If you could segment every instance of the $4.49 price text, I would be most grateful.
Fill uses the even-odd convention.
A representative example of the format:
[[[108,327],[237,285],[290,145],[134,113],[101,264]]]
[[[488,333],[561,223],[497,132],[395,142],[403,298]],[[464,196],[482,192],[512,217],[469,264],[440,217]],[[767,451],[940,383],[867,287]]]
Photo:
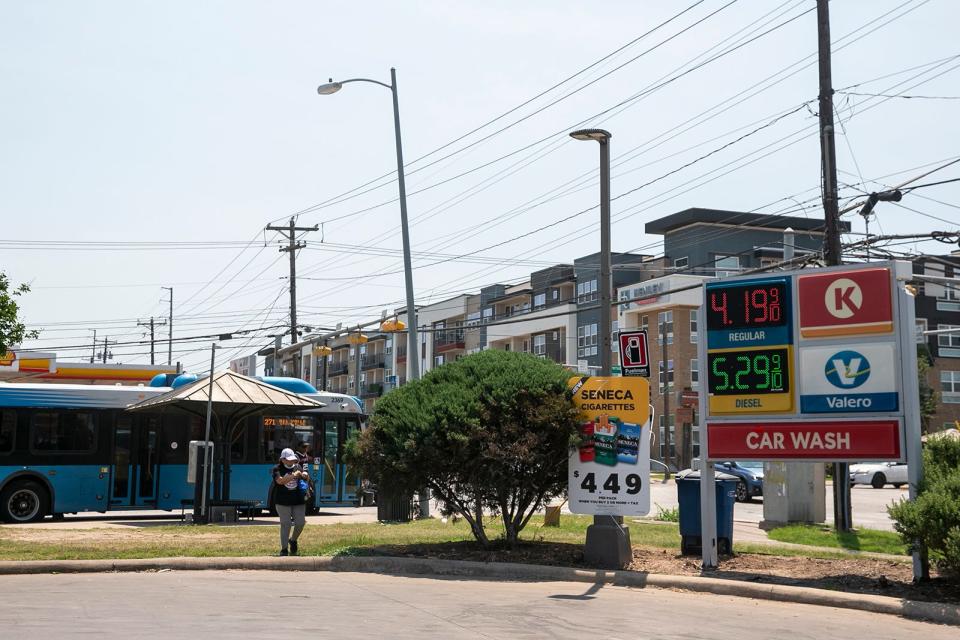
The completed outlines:
[[[625,475],[623,479],[625,486],[620,485],[620,473],[610,473],[605,475],[601,474],[600,476],[603,480],[600,486],[603,490],[614,495],[619,494],[622,488],[628,495],[634,495],[639,493],[642,488],[642,480],[639,474],[634,473]],[[583,479],[580,483],[580,488],[592,494],[597,492],[598,486],[598,479],[594,472],[589,472],[583,475]],[[576,470],[573,474],[575,478],[579,479],[581,475],[580,471]]]

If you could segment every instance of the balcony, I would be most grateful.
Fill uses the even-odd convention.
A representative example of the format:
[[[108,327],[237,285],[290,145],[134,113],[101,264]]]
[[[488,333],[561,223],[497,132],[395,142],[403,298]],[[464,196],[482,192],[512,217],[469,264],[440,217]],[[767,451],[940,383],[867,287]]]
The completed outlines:
[[[439,354],[454,350],[465,348],[464,333],[462,329],[458,330],[440,331],[434,334],[434,354]]]
[[[329,377],[346,374],[348,371],[349,365],[348,361],[345,360],[341,361],[327,362],[327,376]]]
[[[381,396],[383,392],[383,383],[369,383],[361,387],[361,398],[373,398]]]
[[[403,345],[398,345],[396,351],[396,358],[398,363],[402,363],[406,362],[407,358],[407,348],[405,344]]]
[[[362,356],[361,362],[361,366],[363,370],[378,368],[384,368],[386,360],[385,353],[381,352],[379,353],[369,353]]]

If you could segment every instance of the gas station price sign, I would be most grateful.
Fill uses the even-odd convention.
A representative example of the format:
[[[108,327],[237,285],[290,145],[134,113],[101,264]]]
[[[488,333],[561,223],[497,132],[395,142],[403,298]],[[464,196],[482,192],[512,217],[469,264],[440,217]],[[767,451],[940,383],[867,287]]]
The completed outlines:
[[[705,294],[705,310],[707,330],[707,376],[708,406],[710,414],[785,413],[794,410],[794,391],[791,386],[793,375],[793,313],[792,282],[789,277],[767,277],[753,280],[723,281],[707,283]]]
[[[770,394],[790,393],[790,349],[785,347],[727,352],[712,352],[708,354],[708,394],[715,395]]]

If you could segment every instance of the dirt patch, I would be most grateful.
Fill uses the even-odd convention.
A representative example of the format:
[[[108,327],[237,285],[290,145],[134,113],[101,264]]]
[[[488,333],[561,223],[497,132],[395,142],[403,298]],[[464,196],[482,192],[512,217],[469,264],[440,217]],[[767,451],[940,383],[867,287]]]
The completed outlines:
[[[698,558],[681,556],[670,550],[635,546],[629,570],[670,575],[704,575],[715,578],[748,581],[755,583],[810,587],[855,593],[865,593],[917,600],[960,604],[960,584],[937,577],[922,585],[912,585],[912,565],[901,562],[866,558],[820,559],[752,554],[738,554],[721,558],[721,570],[705,573],[701,572]],[[414,545],[394,545],[350,549],[348,553],[359,555],[383,555],[491,562],[511,562],[585,568],[582,545],[543,542],[522,544],[515,550],[500,548],[484,549],[472,542]]]
[[[81,529],[37,528],[24,528],[6,527],[0,529],[0,539],[15,542],[25,542],[41,544],[69,544],[73,543],[96,544],[113,544],[125,542],[163,541],[183,538],[179,534],[150,532],[138,529],[102,528]],[[188,540],[203,543],[228,539],[228,535],[217,533],[193,533]]]

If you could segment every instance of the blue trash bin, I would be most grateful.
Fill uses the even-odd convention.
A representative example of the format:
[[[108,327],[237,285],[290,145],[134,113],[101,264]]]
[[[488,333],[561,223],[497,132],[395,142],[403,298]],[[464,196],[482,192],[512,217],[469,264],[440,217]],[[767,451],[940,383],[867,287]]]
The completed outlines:
[[[702,541],[700,499],[700,474],[696,471],[682,476],[678,475],[676,479],[678,490],[679,514],[679,527],[681,538],[681,555],[698,555],[702,553]],[[716,498],[717,538],[718,554],[728,554],[732,552],[733,532],[733,520],[737,478],[728,474],[716,473]]]

